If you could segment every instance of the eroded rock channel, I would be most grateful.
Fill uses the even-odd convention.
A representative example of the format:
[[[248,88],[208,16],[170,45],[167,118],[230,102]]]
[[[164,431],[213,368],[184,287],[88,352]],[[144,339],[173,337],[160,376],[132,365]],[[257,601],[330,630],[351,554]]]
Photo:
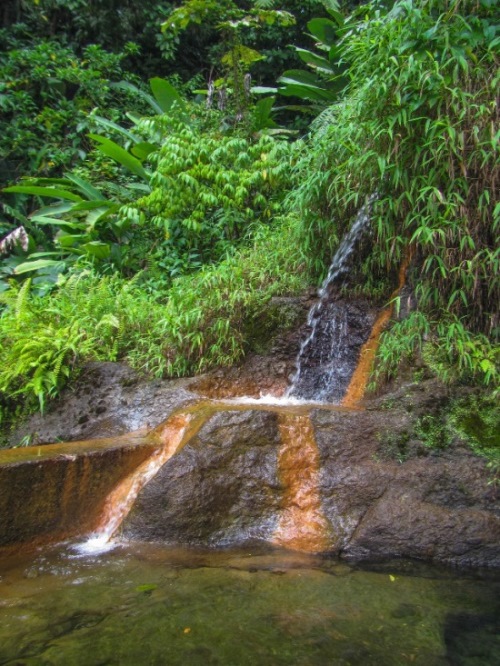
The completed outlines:
[[[182,412],[196,423],[169,453],[168,460],[138,491],[136,497],[113,530],[116,538],[198,546],[227,546],[259,540],[311,552],[327,552],[356,560],[406,557],[469,567],[500,567],[500,512],[497,498],[488,480],[484,462],[465,449],[451,454],[415,456],[403,462],[386,458],[382,433],[390,432],[393,439],[403,436],[413,416],[403,409],[384,410],[375,402],[363,410],[330,406],[269,404],[261,402],[198,400],[176,409],[166,423],[148,432],[121,438],[5,451],[0,454],[0,543],[3,547],[65,536],[80,539],[100,526],[107,496],[122,482],[130,483],[130,476],[147,458],[173,441],[172,423]],[[87,491],[79,482],[82,463],[89,468]],[[422,401],[430,398],[419,389]]]

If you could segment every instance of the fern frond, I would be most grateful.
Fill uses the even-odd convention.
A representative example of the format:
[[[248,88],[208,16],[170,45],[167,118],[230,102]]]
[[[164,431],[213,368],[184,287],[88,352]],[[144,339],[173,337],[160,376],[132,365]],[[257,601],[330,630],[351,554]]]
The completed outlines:
[[[29,308],[28,302],[31,285],[31,278],[28,278],[23,284],[18,293],[14,309],[15,315],[16,320],[20,323],[25,318]]]

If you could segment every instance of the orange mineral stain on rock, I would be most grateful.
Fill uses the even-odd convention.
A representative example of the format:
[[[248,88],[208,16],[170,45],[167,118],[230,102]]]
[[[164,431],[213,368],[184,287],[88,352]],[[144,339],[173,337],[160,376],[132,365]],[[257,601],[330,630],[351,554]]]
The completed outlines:
[[[329,535],[329,525],[322,511],[319,490],[319,453],[315,439],[313,427],[309,415],[279,414],[279,428],[282,442],[278,458],[279,477],[284,487],[281,516],[273,537],[273,543],[294,550],[305,552],[322,552],[328,550],[330,542]]]
[[[90,539],[106,542],[115,534],[130,511],[140,491],[157,473],[166,462],[193,437],[207,418],[205,410],[192,409],[188,411],[174,413],[167,421],[154,431],[153,436],[157,437],[160,445],[153,454],[124,479],[118,485],[107,497],[101,515],[100,521]]]
[[[394,308],[393,300],[399,293],[405,284],[406,274],[408,267],[413,255],[412,249],[410,248],[399,270],[397,287],[390,297],[391,304],[381,312],[375,321],[368,339],[361,349],[358,364],[353,374],[341,404],[346,407],[353,407],[357,405],[364,396],[366,389],[373,367],[377,350],[380,342],[380,336],[392,316]]]
[[[353,407],[363,398],[373,366],[381,335],[392,315],[393,307],[389,306],[380,313],[373,326],[369,337],[361,349],[357,366],[353,374],[341,404],[346,407]]]

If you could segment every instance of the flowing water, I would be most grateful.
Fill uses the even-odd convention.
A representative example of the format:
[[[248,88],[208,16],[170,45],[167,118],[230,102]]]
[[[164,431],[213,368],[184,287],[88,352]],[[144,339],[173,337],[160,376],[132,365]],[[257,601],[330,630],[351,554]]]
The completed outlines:
[[[208,666],[332,666],[496,666],[500,661],[500,580],[460,577],[450,572],[394,563],[370,569],[357,569],[322,557],[258,548],[209,552],[136,544],[97,556],[78,556],[61,548],[19,560],[4,562],[0,569],[0,664],[12,666],[146,666]]]
[[[318,294],[318,301],[310,310],[308,317],[309,334],[301,345],[296,363],[297,369],[286,396],[329,402],[340,402],[353,370],[351,318],[361,318],[360,313],[353,313],[351,308],[343,307],[331,299],[332,290],[346,277],[351,266],[353,255],[370,222],[370,209],[377,196],[372,195],[358,213],[350,231],[346,234],[333,258],[328,274]],[[366,322],[361,322],[360,328],[366,328]]]
[[[161,436],[162,446],[153,451],[152,455],[116,486],[106,499],[101,515],[100,521],[95,530],[84,543],[80,544],[77,548],[80,552],[101,552],[111,547],[111,539],[130,511],[140,491],[157,473],[161,468],[193,435],[196,430],[193,426],[193,422],[201,422],[201,418],[195,419],[195,413],[191,412],[177,411],[161,426]]]

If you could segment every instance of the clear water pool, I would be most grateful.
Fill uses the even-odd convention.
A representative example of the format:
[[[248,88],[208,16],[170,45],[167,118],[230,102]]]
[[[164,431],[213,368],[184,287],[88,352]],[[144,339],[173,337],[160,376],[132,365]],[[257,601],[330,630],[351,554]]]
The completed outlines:
[[[482,575],[460,576],[451,571],[407,563],[395,563],[360,569],[334,560],[259,547],[215,552],[164,547],[148,544],[130,544],[99,555],[79,555],[68,545],[0,562],[0,663],[11,666],[204,665],[396,666],[405,665],[497,666],[500,662],[500,579]]]

